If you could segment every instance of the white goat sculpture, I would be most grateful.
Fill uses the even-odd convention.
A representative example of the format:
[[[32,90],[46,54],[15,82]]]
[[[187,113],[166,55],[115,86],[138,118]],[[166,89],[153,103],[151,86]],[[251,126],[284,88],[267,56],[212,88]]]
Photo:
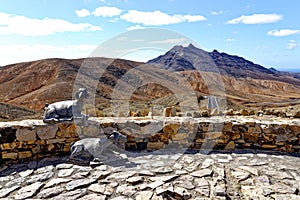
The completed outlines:
[[[74,117],[77,118],[82,118],[83,116],[81,113],[83,105],[83,100],[88,97],[88,93],[87,89],[83,88],[80,88],[75,94],[75,100],[70,100],[57,102],[50,104],[46,104],[45,106],[45,110],[43,122],[46,123],[51,123],[65,121],[70,121],[74,119]]]
[[[79,161],[92,161],[90,160],[105,162],[113,161],[113,159],[117,159],[119,158],[115,158],[117,152],[122,148],[120,142],[123,143],[127,142],[127,136],[126,136],[115,130],[112,133],[107,136],[107,138],[85,138],[80,140],[76,142],[71,145],[71,151],[70,160]]]

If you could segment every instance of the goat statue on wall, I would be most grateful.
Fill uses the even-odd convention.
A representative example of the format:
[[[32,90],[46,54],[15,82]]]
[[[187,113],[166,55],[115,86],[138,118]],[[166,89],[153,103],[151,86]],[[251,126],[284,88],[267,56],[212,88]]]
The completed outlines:
[[[75,94],[75,100],[69,100],[57,102],[51,104],[47,104],[45,105],[45,109],[43,121],[45,123],[51,123],[67,121],[71,121],[75,119],[83,119],[84,115],[81,114],[81,113],[83,106],[83,100],[87,98],[89,94],[86,88],[80,88]]]

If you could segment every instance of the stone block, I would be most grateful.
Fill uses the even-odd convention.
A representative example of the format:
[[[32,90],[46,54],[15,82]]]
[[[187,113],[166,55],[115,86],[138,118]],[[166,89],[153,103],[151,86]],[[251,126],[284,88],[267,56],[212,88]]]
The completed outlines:
[[[240,139],[241,137],[240,133],[236,132],[224,132],[223,134],[225,138],[229,140],[230,141]]]
[[[29,141],[36,140],[37,138],[36,134],[36,130],[35,129],[19,128],[21,129],[17,129],[16,134],[16,139],[19,141]]]
[[[18,157],[18,153],[16,152],[2,152],[2,159],[7,159],[16,160]]]
[[[1,150],[8,150],[15,149],[17,146],[15,142],[11,143],[5,143],[0,145]]]
[[[224,149],[227,150],[234,150],[236,146],[235,145],[234,141],[230,141],[225,147]]]
[[[249,133],[261,133],[262,131],[259,125],[255,125],[254,127],[249,127],[248,130]]]
[[[46,140],[46,144],[60,143],[65,141],[65,139],[61,138],[62,139],[58,138],[60,139],[52,139]]]
[[[299,152],[300,148],[300,145],[296,145],[292,147],[294,148],[293,149],[297,152]]]
[[[147,145],[147,149],[150,150],[158,150],[164,148],[165,144],[162,142],[148,142]]]
[[[195,142],[197,143],[201,143],[201,144],[205,142],[205,139],[203,139],[199,138],[198,140],[197,138]]]
[[[209,133],[205,133],[205,139],[217,139],[223,137],[223,133],[221,132],[207,132]]]
[[[66,130],[66,137],[74,137],[78,136],[78,134],[75,124],[74,123],[70,125],[69,125]]]
[[[245,140],[241,139],[239,139],[235,142],[238,144],[245,144]]]
[[[77,131],[76,128],[75,124],[64,124],[59,126],[59,129],[56,135],[58,136],[56,137],[65,138],[76,137],[78,135],[76,131]]]
[[[23,143],[25,144],[23,145],[29,145],[36,144],[37,140],[31,140]]]
[[[232,130],[232,123],[230,122],[226,122],[225,124],[224,122],[223,131],[224,132],[231,132]]]
[[[258,142],[259,136],[259,134],[257,133],[250,133],[246,132],[244,133],[243,134],[243,139],[244,139],[246,143],[254,143]]]
[[[82,130],[82,134],[85,136],[93,137],[98,136],[100,135],[101,131],[100,132],[100,127],[94,126],[95,125],[90,125],[88,126],[83,128]],[[75,137],[75,133],[74,135],[73,132],[71,132],[73,136],[71,137]],[[71,136],[70,133],[69,135]]]
[[[0,140],[0,144],[3,143],[10,143],[14,141],[15,141],[16,137],[16,129],[11,128],[13,127],[8,127],[6,128],[1,128],[0,131],[0,136],[1,134]]]
[[[41,126],[37,127],[36,128],[36,132],[38,137],[43,140],[44,139],[50,139],[55,138],[56,134],[58,130],[58,126],[54,124],[54,125]]]
[[[279,146],[283,146],[287,143],[283,142],[276,142],[275,145]]]
[[[172,136],[172,140],[176,141],[181,140],[183,140],[187,138],[187,134],[176,134]]]
[[[234,124],[232,127],[232,129],[234,132],[243,133],[247,132],[248,131],[248,127],[246,125],[240,124]]]
[[[168,143],[170,139],[170,138],[171,137],[166,134],[160,134],[159,137],[159,141],[164,143]]]
[[[275,145],[263,144],[261,147],[263,149],[275,149],[279,146]]]
[[[242,144],[242,147],[245,148],[250,148],[251,146],[251,144],[249,143],[246,143]]]
[[[19,159],[30,158],[32,157],[32,152],[30,151],[21,151],[23,152],[18,152],[18,157]]]
[[[169,135],[173,135],[177,134],[180,127],[180,125],[178,124],[168,124],[163,127],[163,131],[164,133]]]

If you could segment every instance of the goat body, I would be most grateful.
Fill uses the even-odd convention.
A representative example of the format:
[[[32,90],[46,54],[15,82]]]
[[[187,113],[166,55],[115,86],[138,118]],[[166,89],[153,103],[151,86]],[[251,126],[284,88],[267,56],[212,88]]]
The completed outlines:
[[[127,141],[127,137],[123,135],[116,131],[114,131],[106,138],[85,138],[78,141],[71,145],[71,154],[70,159],[77,160],[82,160],[89,161],[93,160],[108,161],[109,158],[111,162],[111,158],[115,157],[113,150],[119,151],[120,149],[118,146],[120,141],[125,142]]]
[[[88,95],[87,90],[83,88],[82,88],[77,92],[76,93],[76,99],[74,100],[70,100],[57,102],[50,104],[46,104],[45,109],[44,117],[43,121],[46,123],[53,122],[65,121],[69,121],[73,120],[73,117],[78,117],[78,118],[82,117],[81,111],[83,106],[83,99],[87,97]]]

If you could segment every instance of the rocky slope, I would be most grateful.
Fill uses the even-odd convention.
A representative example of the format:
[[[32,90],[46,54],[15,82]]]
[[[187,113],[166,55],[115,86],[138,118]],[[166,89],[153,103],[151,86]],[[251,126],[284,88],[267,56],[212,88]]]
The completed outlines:
[[[36,61],[10,65],[0,68],[0,102],[21,106],[32,109],[39,110],[43,108],[46,102],[51,103],[57,101],[64,100],[72,98],[73,87],[74,81],[84,59],[69,60],[67,59],[47,59]],[[98,98],[109,99],[109,95],[111,91],[118,79],[129,70],[139,64],[135,62],[122,60],[115,60],[103,58],[95,58],[93,61],[95,65],[110,65],[107,70],[99,80],[99,89],[101,89],[101,93],[99,91]],[[85,74],[86,82],[92,81],[95,78],[90,74]]]

